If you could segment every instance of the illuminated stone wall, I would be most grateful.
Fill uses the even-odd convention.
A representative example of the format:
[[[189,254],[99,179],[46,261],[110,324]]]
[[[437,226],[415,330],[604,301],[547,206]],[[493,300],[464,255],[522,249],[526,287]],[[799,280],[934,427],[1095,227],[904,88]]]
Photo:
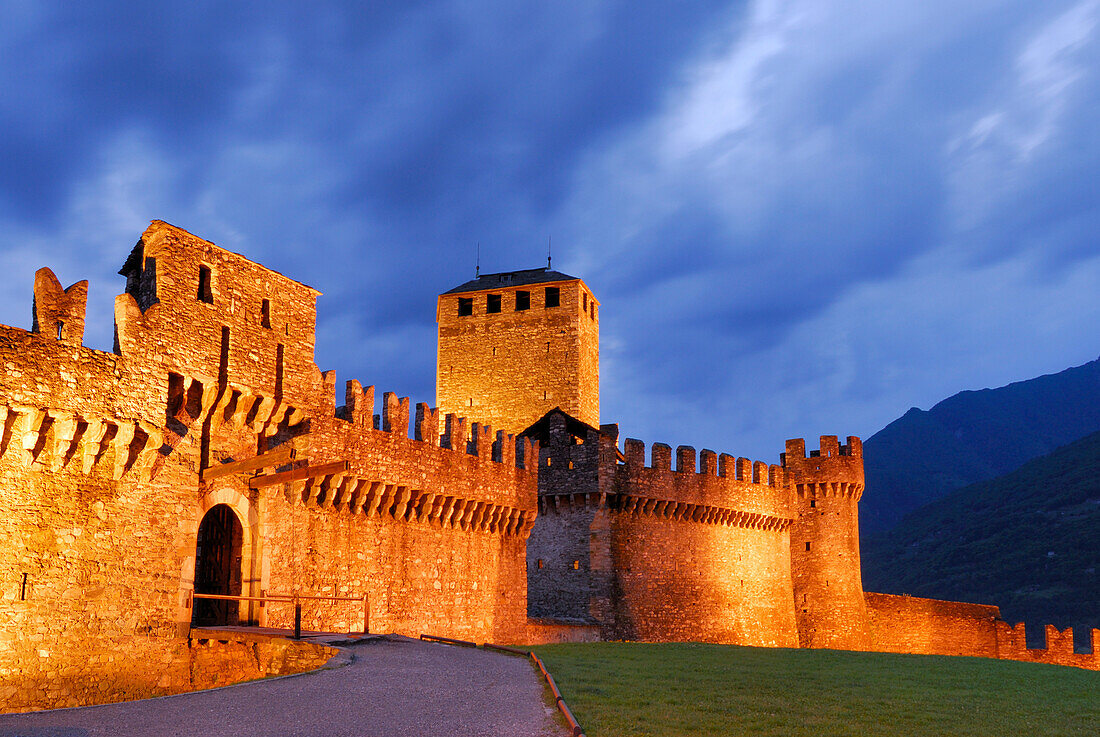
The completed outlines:
[[[1000,619],[999,607],[993,606],[873,593],[867,593],[866,598],[870,621],[872,650],[887,652],[997,658],[1100,670],[1100,629],[1090,631],[1091,652],[1081,653],[1074,651],[1072,627],[1062,631],[1048,624],[1045,629],[1045,648],[1029,649],[1026,645],[1025,624],[1019,623],[1014,626]]]
[[[441,295],[438,301],[437,405],[440,411],[464,415],[506,432],[519,433],[556,406],[594,427],[599,425],[599,305],[584,282],[576,279]],[[548,287],[560,290],[560,306],[545,307],[545,292]],[[516,310],[516,293],[530,293],[530,309]],[[487,313],[489,296],[500,297],[501,312]],[[462,299],[472,299],[472,314],[459,315]]]
[[[698,462],[693,448],[678,447],[676,469],[672,468],[670,447],[655,443],[648,466],[644,444],[628,438],[621,462],[617,452],[618,427],[608,424],[598,430],[573,426],[561,413],[551,413],[540,426],[539,516],[529,541],[529,612],[534,616],[579,619],[599,623],[605,638],[662,641],[690,640],[765,646],[798,646],[790,569],[788,492],[783,485],[782,468],[702,451]]]
[[[859,438],[849,437],[846,445],[840,445],[836,436],[821,436],[819,449],[807,456],[804,440],[788,440],[782,459],[790,487],[794,522],[790,531],[791,567],[801,647],[865,650],[870,647],[867,611],[862,587],[858,521],[858,503],[864,488],[862,448]]]
[[[369,595],[373,628],[489,639],[521,640],[526,630],[525,542],[536,511],[536,478],[534,449],[508,437],[422,407],[411,418],[408,400],[386,394],[376,423],[373,390],[349,381],[342,406],[336,407],[334,374],[322,374],[312,362],[316,291],[164,223],[154,221],[122,268],[128,285],[116,302],[117,352],[109,353],[81,347],[84,303],[80,284],[63,291],[48,269],[35,276],[35,332],[0,326],[0,615],[0,703],[9,709],[79,704],[164,692],[186,672],[198,529],[205,513],[218,504],[230,508],[242,529],[239,556],[231,561],[242,594]],[[306,605],[306,626],[329,630],[362,629],[363,605],[357,601]],[[248,472],[208,477],[221,464],[252,459],[264,452],[287,453],[261,473],[292,473],[286,482],[263,483]],[[239,620],[286,626],[292,622],[292,607],[238,604]]]

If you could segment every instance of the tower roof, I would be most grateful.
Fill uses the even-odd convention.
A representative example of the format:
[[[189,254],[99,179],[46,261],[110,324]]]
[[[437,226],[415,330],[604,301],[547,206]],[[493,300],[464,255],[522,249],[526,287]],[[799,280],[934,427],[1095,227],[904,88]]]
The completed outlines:
[[[522,270],[482,275],[447,291],[443,294],[450,294],[488,290],[506,287],[521,286],[555,282],[576,280],[577,278],[545,267],[536,269]]]

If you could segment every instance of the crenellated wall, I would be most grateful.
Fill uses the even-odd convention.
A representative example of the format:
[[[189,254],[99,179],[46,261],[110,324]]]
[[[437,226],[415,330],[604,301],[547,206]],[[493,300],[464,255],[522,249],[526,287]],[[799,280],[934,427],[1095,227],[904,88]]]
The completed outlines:
[[[696,640],[766,646],[798,646],[977,655],[1096,668],[1100,632],[1092,630],[1093,654],[1074,654],[1069,634],[1047,628],[1047,649],[1027,650],[1021,629],[1000,621],[996,608],[865,593],[861,589],[857,506],[864,487],[860,439],[825,436],[808,456],[802,439],[789,441],[780,466],[656,443],[627,439],[620,452],[618,425],[589,426],[598,419],[598,324],[595,300],[578,279],[461,293],[485,310],[489,295],[561,288],[558,308],[534,302],[516,314],[457,315],[456,295],[440,297],[441,358],[469,361],[459,374],[485,381],[486,393],[509,397],[500,415],[507,431],[567,389],[581,419],[552,408],[520,437],[386,392],[376,404],[374,388],[349,380],[339,401],[335,372],[319,372],[313,356],[317,291],[158,220],[153,222],[122,265],[127,287],[115,302],[116,346],[112,353],[82,346],[86,282],[64,289],[48,268],[35,273],[32,330],[0,326],[0,705],[14,711],[166,693],[195,680],[195,662],[220,662],[187,646],[193,622],[206,619],[289,627],[294,611],[286,602],[215,604],[194,595],[214,585],[232,595],[341,597],[339,602],[304,599],[303,626],[316,629],[397,631],[506,642],[584,639]],[[441,375],[441,393],[460,406],[464,383]],[[549,334],[546,360],[514,353]],[[534,383],[508,372],[537,361]],[[496,355],[512,367],[497,372]]]
[[[999,607],[867,592],[866,599],[870,622],[872,650],[887,652],[997,658],[1100,670],[1100,630],[1092,629],[1090,634],[1091,652],[1074,652],[1072,627],[1062,631],[1048,624],[1045,629],[1045,647],[1037,649],[1027,648],[1024,622],[1013,626],[1001,619]]]
[[[871,645],[867,611],[862,586],[859,546],[858,505],[864,486],[862,447],[859,438],[849,437],[846,445],[840,445],[837,436],[821,436],[819,449],[807,455],[804,439],[788,440],[782,462],[792,494],[793,524],[790,531],[791,568],[800,647],[868,650]]]
[[[563,413],[549,413],[539,425],[540,453],[539,497],[541,514],[531,535],[528,568],[532,615],[597,621],[607,638],[659,641],[692,640],[767,646],[797,646],[790,572],[788,493],[781,468],[704,450],[697,461],[695,449],[681,445],[674,470],[670,446],[655,443],[648,466],[642,441],[627,439],[621,458],[617,450],[618,426],[606,425],[597,430],[573,425]]]
[[[113,694],[165,694],[187,669],[200,524],[215,507],[230,511],[230,525],[239,527],[225,556],[234,595],[289,594],[348,597],[356,601],[306,603],[304,626],[329,630],[362,630],[366,595],[373,629],[517,641],[526,635],[525,541],[537,512],[534,445],[482,427],[419,405],[414,421],[407,400],[386,393],[375,421],[373,390],[349,381],[342,407],[335,407],[335,375],[321,373],[312,361],[316,291],[159,221],[149,227],[122,269],[128,290],[116,300],[117,350],[112,354],[80,346],[83,305],[80,284],[63,291],[48,269],[35,275],[35,332],[0,326],[0,551],[0,701],[7,710],[98,702]],[[229,605],[229,620],[286,626],[292,622],[293,608],[283,603]]]

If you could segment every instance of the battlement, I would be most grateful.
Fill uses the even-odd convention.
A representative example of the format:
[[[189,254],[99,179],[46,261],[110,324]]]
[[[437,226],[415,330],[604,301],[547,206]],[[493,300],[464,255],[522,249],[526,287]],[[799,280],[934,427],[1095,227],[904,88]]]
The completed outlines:
[[[617,490],[624,496],[652,500],[648,505],[643,501],[639,510],[655,508],[660,501],[663,510],[685,505],[697,510],[694,516],[715,517],[705,511],[710,509],[764,516],[770,519],[784,520],[789,518],[788,483],[783,467],[705,449],[699,452],[692,446],[681,445],[676,448],[674,467],[672,447],[664,443],[653,443],[650,449],[650,462],[646,465],[646,443],[629,437],[624,443],[621,462],[613,459]],[[738,519],[736,514],[729,515],[722,513],[717,517]]]
[[[417,403],[414,416],[410,414],[410,399],[391,392],[383,393],[380,412],[375,414],[375,386],[363,387],[358,381],[346,381],[345,404],[334,408],[333,417],[345,421],[357,433],[383,433],[428,446],[472,456],[481,460],[519,469],[536,469],[538,465],[538,442],[501,431],[495,431],[488,425],[470,421],[465,417],[450,413],[442,416],[442,424],[439,410],[424,403]],[[330,371],[323,374],[326,386],[335,386],[334,372]]]
[[[1025,623],[1021,622],[1014,625],[998,620],[996,624],[997,658],[1070,666],[1100,671],[1100,629],[1091,628],[1090,635],[1091,652],[1081,653],[1075,651],[1073,629],[1069,628],[1061,630],[1051,624],[1044,627],[1044,648],[1027,648]]]
[[[798,496],[851,496],[858,501],[864,489],[864,475],[861,439],[855,436],[848,436],[846,444],[840,445],[837,436],[821,436],[819,450],[811,450],[807,455],[805,439],[791,439],[786,442],[786,451],[781,454],[781,463],[786,472],[790,484]]]

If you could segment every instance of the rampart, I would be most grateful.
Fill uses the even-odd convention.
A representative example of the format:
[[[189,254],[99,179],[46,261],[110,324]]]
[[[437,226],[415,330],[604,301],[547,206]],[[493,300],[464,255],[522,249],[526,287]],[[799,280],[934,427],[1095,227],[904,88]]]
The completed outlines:
[[[192,591],[258,596],[280,593],[368,599],[372,630],[425,631],[495,641],[522,640],[526,631],[525,545],[536,511],[535,447],[506,436],[420,406],[411,419],[408,400],[386,394],[375,421],[373,391],[350,381],[343,406],[335,407],[334,375],[320,373],[313,362],[314,290],[164,223],[154,222],[124,265],[128,290],[116,300],[116,351],[107,353],[82,347],[83,288],[62,289],[48,269],[35,276],[34,331],[0,326],[0,509],[0,693],[8,710],[97,702],[108,689],[130,688],[122,680],[186,670],[191,622],[206,616],[278,626],[290,625],[293,608],[277,603],[215,606],[192,598]],[[306,605],[304,626],[334,631],[362,629],[365,614],[361,602],[320,602]],[[168,693],[171,679],[157,676],[126,693]],[[219,512],[228,532],[219,534],[210,522]]]
[[[536,616],[557,616],[599,622],[605,638],[659,641],[694,640],[754,645],[791,646],[797,645],[789,564],[789,497],[782,468],[703,450],[698,459],[694,448],[680,446],[674,470],[670,446],[654,444],[649,465],[645,463],[645,445],[629,438],[621,455],[617,450],[618,426],[570,429],[565,414],[551,412],[540,428],[539,502],[542,513],[530,540],[530,611]]]
[[[871,645],[868,627],[868,618],[862,586],[858,520],[858,503],[864,488],[862,446],[859,438],[850,436],[842,446],[836,436],[821,436],[819,448],[808,453],[803,439],[788,440],[781,458],[792,493],[793,524],[790,532],[791,568],[801,646],[859,650],[869,649]]]
[[[998,607],[993,606],[873,593],[866,594],[874,651],[996,658],[1100,670],[1100,628],[1090,631],[1091,652],[1074,652],[1072,628],[1060,631],[1049,624],[1045,628],[1045,647],[1036,649],[1027,648],[1024,623],[1012,625],[1001,619]]]

